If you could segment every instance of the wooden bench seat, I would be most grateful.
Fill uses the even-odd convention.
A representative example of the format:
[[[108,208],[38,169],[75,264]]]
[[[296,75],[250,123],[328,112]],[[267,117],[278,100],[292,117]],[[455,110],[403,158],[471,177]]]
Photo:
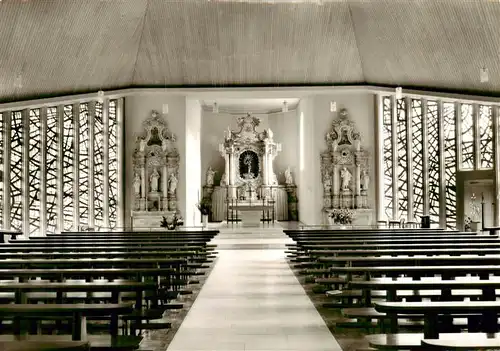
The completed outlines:
[[[424,339],[420,342],[425,346],[430,350],[480,350],[496,350],[500,349],[500,336],[497,334],[471,333],[467,333],[467,338],[460,334],[452,338],[428,339]]]
[[[90,350],[90,343],[81,341],[44,341],[40,340],[38,341],[0,341],[0,350],[5,351],[86,351]]]
[[[397,334],[372,334],[365,337],[370,346],[378,350],[432,350],[431,345],[433,342],[440,350],[471,350],[494,349],[499,347],[494,345],[500,345],[500,339],[497,334],[493,334],[494,338],[488,338],[488,334],[482,333],[441,333],[439,339],[424,339],[423,333],[399,333]],[[449,349],[444,345],[450,345]],[[459,348],[453,348],[455,346]]]
[[[128,351],[137,350],[142,339],[142,337],[121,335],[120,336],[112,337],[108,335],[88,335],[85,343],[89,343],[91,351]],[[15,335],[0,335],[0,343],[8,343],[22,341],[24,342],[46,344],[46,343],[71,342],[71,335],[28,335],[22,336],[22,340],[19,340]]]

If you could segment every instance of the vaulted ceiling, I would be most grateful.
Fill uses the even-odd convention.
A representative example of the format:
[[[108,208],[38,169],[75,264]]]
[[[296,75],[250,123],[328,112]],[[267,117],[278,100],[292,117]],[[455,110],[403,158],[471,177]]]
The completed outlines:
[[[0,0],[0,101],[12,101],[41,97],[131,87],[207,86],[214,87],[245,85],[281,86],[288,85],[367,84],[450,90],[500,96],[500,0],[181,0]],[[478,74],[483,66],[489,70],[489,81],[481,84]]]

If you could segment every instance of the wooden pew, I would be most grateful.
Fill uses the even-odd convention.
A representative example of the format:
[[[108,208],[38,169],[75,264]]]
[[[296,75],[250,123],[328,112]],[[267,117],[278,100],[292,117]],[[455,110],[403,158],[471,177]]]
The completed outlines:
[[[28,341],[24,340],[10,341],[0,341],[0,350],[7,351],[90,351],[90,346],[89,342],[85,341],[54,341],[50,342],[39,338],[39,340],[32,340]]]
[[[64,316],[72,319],[73,325],[73,329],[72,340],[83,340],[86,336],[86,317],[91,316],[109,316],[111,319],[109,334],[113,337],[118,336],[118,315],[132,312],[133,308],[131,303],[120,303],[118,304],[0,304],[0,317],[21,318],[36,318],[39,320],[50,320]],[[18,325],[15,328],[15,335],[21,335],[27,332],[22,330],[22,326]]]

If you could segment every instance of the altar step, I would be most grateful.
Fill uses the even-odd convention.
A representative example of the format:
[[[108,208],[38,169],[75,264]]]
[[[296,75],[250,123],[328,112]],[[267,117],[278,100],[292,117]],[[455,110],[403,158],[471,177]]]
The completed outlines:
[[[218,228],[220,232],[210,243],[217,245],[217,250],[245,250],[254,249],[258,250],[273,249],[286,249],[286,244],[293,243],[293,240],[291,239],[283,233],[283,228],[279,227],[273,228]]]

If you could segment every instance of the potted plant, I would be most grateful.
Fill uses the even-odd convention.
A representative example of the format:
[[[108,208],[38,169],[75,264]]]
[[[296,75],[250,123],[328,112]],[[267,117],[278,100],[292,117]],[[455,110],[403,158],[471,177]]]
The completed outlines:
[[[330,215],[332,219],[335,224],[340,224],[341,228],[345,228],[346,225],[348,225],[352,224],[354,213],[355,212],[350,209],[345,208],[341,209],[334,209],[332,210]]]
[[[210,214],[211,210],[211,207],[209,202],[205,200],[202,200],[201,202],[197,204],[197,207],[200,212],[202,216],[202,222],[204,227],[206,227],[208,223],[208,218]]]
[[[162,220],[159,227],[166,228],[169,230],[174,230],[178,227],[176,226],[182,225],[182,221],[178,218],[177,214],[174,214],[173,218],[169,221],[165,216],[162,216]]]

